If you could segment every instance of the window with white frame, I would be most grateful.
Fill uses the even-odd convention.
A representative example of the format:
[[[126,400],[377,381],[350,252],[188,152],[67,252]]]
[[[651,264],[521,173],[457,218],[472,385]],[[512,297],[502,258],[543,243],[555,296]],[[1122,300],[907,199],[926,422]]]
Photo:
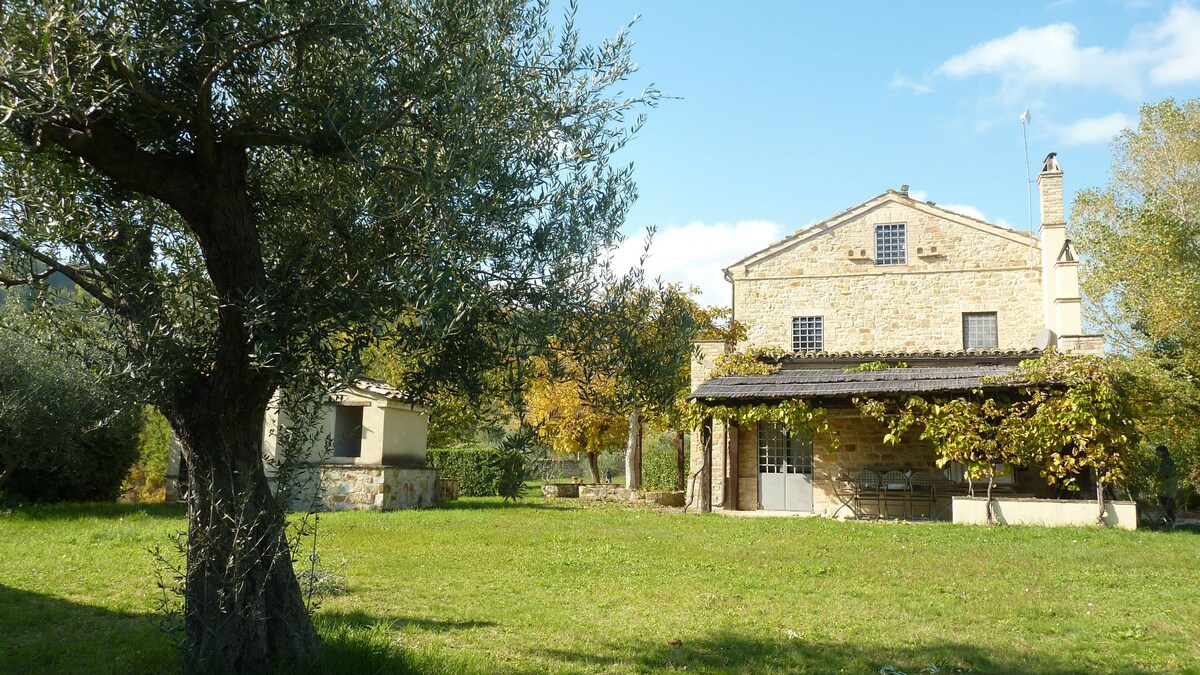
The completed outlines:
[[[796,352],[818,352],[824,350],[823,337],[823,316],[801,316],[792,318],[792,350]]]
[[[963,314],[963,349],[994,349],[998,347],[998,325],[996,312],[971,312]]]
[[[875,225],[875,265],[907,265],[907,246],[906,223],[892,223]]]

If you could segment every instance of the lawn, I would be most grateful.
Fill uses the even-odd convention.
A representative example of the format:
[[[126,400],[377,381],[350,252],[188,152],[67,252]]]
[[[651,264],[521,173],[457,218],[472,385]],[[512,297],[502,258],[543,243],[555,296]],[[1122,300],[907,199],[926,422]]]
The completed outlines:
[[[328,514],[319,521],[324,566],[347,579],[348,591],[325,599],[316,616],[327,647],[318,672],[602,672],[876,672],[888,664],[911,674],[933,666],[977,672],[1200,672],[1200,535],[1193,532],[1132,532],[1091,529],[986,528],[932,524],[847,523],[816,519],[700,517],[607,505],[585,507],[566,501],[464,499],[445,508],[418,512]],[[0,672],[172,672],[178,667],[171,643],[157,625],[153,559],[146,552],[184,526],[181,509],[92,504],[0,512]]]

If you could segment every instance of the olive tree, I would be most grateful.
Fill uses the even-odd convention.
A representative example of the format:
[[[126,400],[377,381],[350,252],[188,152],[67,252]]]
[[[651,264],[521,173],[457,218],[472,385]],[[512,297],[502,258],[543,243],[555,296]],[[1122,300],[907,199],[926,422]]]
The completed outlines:
[[[175,3],[158,0],[15,0],[0,7],[0,250],[11,264],[2,274],[5,285],[40,282],[49,269],[68,277],[102,306],[143,398],[163,411],[181,442],[189,477],[184,656],[190,669],[243,671],[310,659],[320,645],[290,563],[284,516],[264,477],[260,447],[263,413],[274,392],[315,371],[351,372],[362,349],[387,328],[422,364],[413,391],[443,379],[477,385],[478,373],[553,330],[555,311],[592,291],[596,250],[614,243],[633,190],[629,169],[609,162],[640,121],[635,110],[655,99],[653,92],[625,96],[616,89],[632,69],[625,31],[597,47],[582,45],[571,23],[552,29],[546,4],[512,0],[423,0]]]

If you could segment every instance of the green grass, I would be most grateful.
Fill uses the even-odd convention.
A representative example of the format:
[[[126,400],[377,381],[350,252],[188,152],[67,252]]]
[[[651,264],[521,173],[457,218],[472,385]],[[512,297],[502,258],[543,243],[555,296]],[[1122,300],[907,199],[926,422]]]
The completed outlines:
[[[888,664],[912,674],[934,664],[987,672],[1200,672],[1200,535],[1193,532],[1130,532],[1087,529],[987,528],[937,524],[847,523],[816,519],[698,517],[606,505],[590,507],[531,499],[515,505],[487,499],[463,500],[447,508],[418,512],[327,514],[320,521],[322,561],[349,582],[347,593],[325,599],[316,617],[327,646],[317,672],[540,672],[611,673],[667,671],[873,673]],[[185,524],[179,508],[90,505],[35,508],[0,514],[0,672],[172,672],[178,663],[169,639],[156,625],[152,558],[145,552]]]

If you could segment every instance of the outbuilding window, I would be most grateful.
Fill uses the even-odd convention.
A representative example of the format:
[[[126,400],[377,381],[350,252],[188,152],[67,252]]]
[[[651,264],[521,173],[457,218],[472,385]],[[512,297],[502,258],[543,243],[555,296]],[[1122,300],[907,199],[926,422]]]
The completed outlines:
[[[360,457],[362,448],[363,406],[338,405],[335,409],[335,414],[333,434],[333,454],[337,457]]]
[[[907,240],[905,223],[892,223],[875,225],[875,265],[907,265]]]
[[[998,345],[998,325],[996,312],[974,312],[970,313],[963,313],[963,343],[964,349],[995,349]]]

